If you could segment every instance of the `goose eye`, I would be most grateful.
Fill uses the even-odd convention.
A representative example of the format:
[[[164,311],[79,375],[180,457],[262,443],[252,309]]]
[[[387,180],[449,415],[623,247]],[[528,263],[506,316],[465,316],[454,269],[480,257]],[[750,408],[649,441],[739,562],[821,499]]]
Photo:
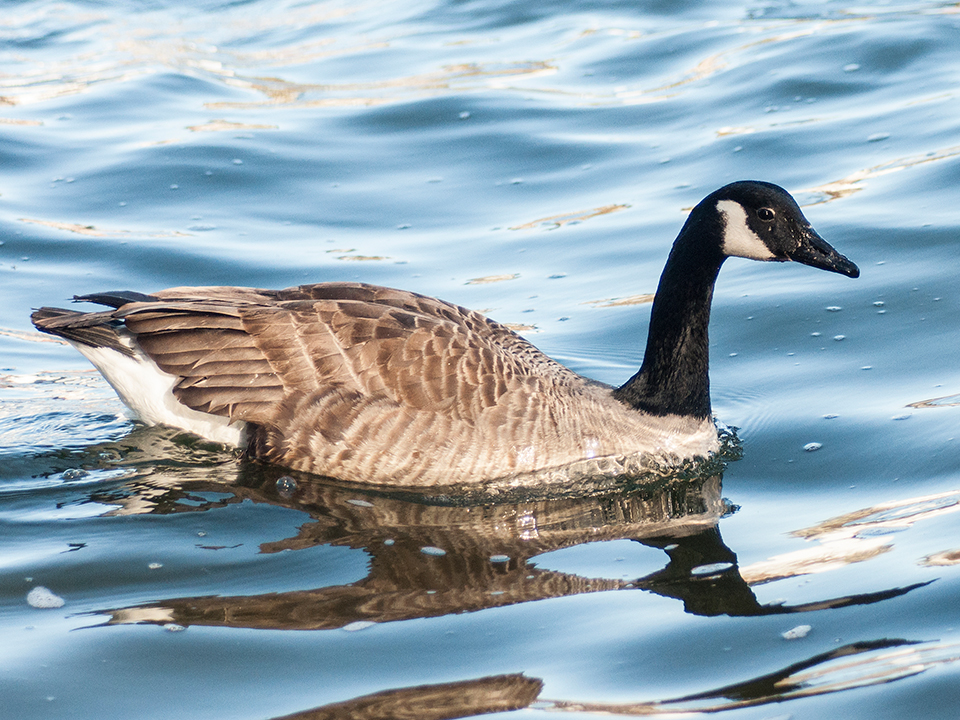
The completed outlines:
[[[775,216],[775,212],[771,208],[763,207],[758,209],[757,214],[759,219],[765,222],[769,222],[773,220]]]

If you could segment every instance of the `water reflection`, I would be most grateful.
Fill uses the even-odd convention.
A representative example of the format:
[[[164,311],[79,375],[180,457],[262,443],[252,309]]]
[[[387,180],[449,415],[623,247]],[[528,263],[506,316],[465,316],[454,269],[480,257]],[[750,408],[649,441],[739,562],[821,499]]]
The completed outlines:
[[[13,13],[5,24],[14,31],[28,32],[38,22],[52,21],[77,36],[96,26],[95,52],[70,53],[75,44],[45,43],[43,60],[28,56],[15,57],[15,73],[0,80],[3,105],[15,106],[36,104],[85,92],[99,85],[136,81],[163,72],[198,77],[221,87],[251,91],[258,99],[243,101],[207,101],[207,109],[298,108],[371,106],[423,97],[502,87],[505,82],[554,75],[558,68],[548,60],[471,61],[446,63],[425,72],[395,75],[366,81],[326,83],[301,82],[296,79],[302,66],[391,51],[397,30],[388,26],[373,40],[347,32],[335,21],[362,8],[331,10],[315,3],[301,8],[286,7],[283,13],[258,13],[254,20],[242,7],[237,13],[221,13],[216,29],[207,28],[208,17],[203,11],[190,18],[163,11],[112,14],[108,11],[93,13],[58,6],[46,17],[33,11]],[[269,31],[290,31],[292,38],[280,46],[248,50],[252,37],[260,41]],[[313,26],[315,37],[299,43],[304,27]]]
[[[811,527],[792,531],[794,536],[817,542],[815,546],[770,558],[743,568],[742,576],[752,585],[793,577],[832,570],[853,563],[868,560],[893,550],[892,534],[906,529],[919,522],[930,520],[960,510],[960,491],[948,491],[935,494],[885,502],[825,520]],[[956,554],[956,550],[947,549],[918,561],[924,565],[953,564],[946,562]]]
[[[386,691],[285,716],[273,720],[346,720],[388,718],[395,720],[443,720],[521,709],[534,703],[543,685],[541,680],[520,675],[502,675],[452,683],[420,686]]]
[[[859,560],[864,553],[838,553],[829,548],[839,542],[868,542],[879,533],[943,515],[960,506],[958,493],[945,493],[881,504],[824,521],[793,534],[819,543],[820,566],[786,556],[740,568],[736,552],[724,543],[719,525],[736,508],[721,496],[722,478],[717,474],[602,490],[584,496],[491,498],[444,495],[429,496],[375,490],[245,462],[168,430],[141,427],[120,440],[87,448],[81,455],[57,456],[48,462],[126,471],[128,480],[87,489],[87,502],[106,508],[105,516],[163,515],[212,512],[241,502],[286,508],[308,516],[293,535],[260,540],[259,552],[269,554],[328,545],[363,551],[369,558],[366,577],[347,584],[331,584],[304,590],[231,596],[209,595],[171,598],[90,613],[108,617],[104,625],[137,624],[307,631],[362,628],[369,624],[437,617],[588,593],[638,590],[677,600],[692,615],[745,617],[790,614],[871,604],[906,594],[922,584],[792,604],[759,602],[753,586],[822,569]],[[634,703],[581,702],[574,698],[542,698],[543,680],[521,674],[491,676],[442,684],[390,689],[284,716],[304,720],[352,718],[454,718],[529,708],[561,712],[600,713],[627,716],[675,715],[750,707],[896,681],[960,659],[957,644],[882,637],[846,644],[734,683],[683,695]],[[620,579],[553,570],[537,565],[542,554],[585,543],[629,540],[665,553],[663,568],[636,578]]]
[[[919,674],[931,668],[960,660],[960,645],[933,642],[921,643],[900,639],[882,639],[873,641],[852,643],[790,665],[775,672],[704,692],[660,701],[626,704],[596,703],[581,703],[566,701],[545,701],[547,709],[558,711],[591,712],[629,716],[689,715],[693,713],[709,713],[781,702],[858,688],[884,684]]]
[[[930,408],[943,407],[960,406],[960,394],[953,394],[955,395],[944,396],[916,402],[908,404],[908,407],[921,408]]]
[[[917,155],[904,157],[886,161],[881,164],[859,170],[843,178],[811,188],[804,191],[813,195],[811,199],[805,206],[816,205],[847,197],[862,190],[867,180],[912,168],[918,165],[956,158],[960,153],[960,146],[951,146]]]
[[[630,205],[612,204],[585,211],[569,212],[538,219],[510,227],[509,230],[556,229],[568,224],[584,222],[589,219],[629,209]]]
[[[505,40],[482,31],[460,30],[421,72],[397,73],[395,55],[419,20],[416,13],[396,15],[358,5],[332,9],[326,3],[308,3],[275,12],[252,13],[244,4],[230,10],[219,9],[215,28],[209,27],[209,13],[182,14],[161,9],[119,14],[60,6],[12,12],[6,23],[12,33],[33,33],[49,23],[84,38],[96,28],[95,51],[73,53],[74,43],[45,43],[43,60],[17,56],[14,75],[1,84],[5,105],[37,104],[85,92],[99,85],[136,81],[165,71],[200,78],[221,89],[249,91],[253,100],[207,100],[205,108],[219,110],[290,109],[374,106],[422,98],[489,90],[535,93],[541,97],[560,97],[591,106],[646,104],[668,101],[750,61],[757,49],[786,45],[803,38],[849,33],[877,21],[876,15],[847,13],[837,17],[799,16],[735,18],[731,23],[715,23],[709,30],[694,24],[691,32],[725,35],[733,28],[750,27],[753,38],[714,53],[691,44],[691,57],[679,67],[663,73],[650,73],[611,89],[578,80],[577,60],[603,36],[615,37],[622,43],[656,43],[665,40],[659,31],[597,24],[595,20],[572,21],[568,34],[548,40],[522,38],[524,59],[484,60],[488,45],[507,46],[506,56],[517,51]],[[363,70],[356,80],[322,83],[300,81],[304,67],[325,69],[324,64],[347,60]],[[783,122],[767,122],[754,127],[720,129],[726,135],[763,130]],[[824,122],[821,113],[794,122]],[[282,42],[260,46],[263,38],[287,38]],[[380,61],[371,79],[371,57]],[[451,53],[451,47],[464,48],[463,53]],[[529,53],[546,57],[529,60]],[[343,65],[334,65],[340,78]],[[312,29],[306,40],[304,28]]]
[[[768,704],[888,683],[919,674],[929,669],[960,660],[960,646],[955,644],[921,643],[900,639],[881,639],[874,641],[852,643],[789,665],[774,672],[729,685],[686,696],[653,701],[622,704],[539,699],[543,684],[539,679],[518,675],[491,676],[467,681],[389,690],[284,716],[273,720],[343,720],[360,717],[375,720],[379,718],[461,718],[534,706],[538,709],[555,712],[594,713],[624,716],[689,716],[694,713],[709,713]]]
[[[704,616],[752,616],[795,613],[873,603],[906,593],[919,585],[825,599],[796,605],[760,603],[751,589],[751,581],[739,568],[736,555],[722,540],[718,523],[732,508],[721,496],[721,478],[716,475],[686,480],[670,479],[585,497],[532,498],[493,503],[487,498],[411,495],[375,491],[254,464],[244,464],[231,485],[217,480],[194,480],[165,486],[157,483],[158,473],[133,493],[97,495],[93,500],[116,506],[115,514],[203,512],[244,500],[303,511],[312,518],[291,537],[262,542],[260,552],[271,553],[328,545],[363,549],[369,556],[368,575],[358,582],[299,591],[251,595],[172,598],[144,605],[106,609],[110,623],[146,623],[291,630],[322,630],[346,627],[354,623],[380,623],[457,614],[551,598],[598,592],[640,590],[679,600],[687,613]],[[627,539],[666,553],[665,567],[635,580],[590,577],[538,567],[536,559],[545,553],[586,543]]]

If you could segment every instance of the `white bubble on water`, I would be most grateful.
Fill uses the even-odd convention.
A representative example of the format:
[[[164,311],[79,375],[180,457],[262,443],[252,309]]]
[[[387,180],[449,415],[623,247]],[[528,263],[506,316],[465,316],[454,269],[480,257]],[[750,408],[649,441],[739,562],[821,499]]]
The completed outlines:
[[[286,498],[291,497],[296,491],[298,486],[296,481],[291,476],[282,476],[276,480],[275,486],[279,495]]]
[[[377,623],[370,621],[355,621],[344,625],[342,629],[348,632],[353,632],[360,631],[366,629],[375,625]]]
[[[47,588],[42,586],[36,586],[27,595],[27,602],[32,607],[42,609],[50,609],[62,607],[66,602],[63,598],[55,594]]]
[[[784,639],[789,640],[801,639],[807,636],[812,629],[812,626],[808,625],[800,625],[781,634]]]
[[[695,567],[690,571],[692,575],[696,576],[709,575],[725,571],[733,567],[733,564],[729,562],[717,562],[719,563],[714,563],[702,565]]]

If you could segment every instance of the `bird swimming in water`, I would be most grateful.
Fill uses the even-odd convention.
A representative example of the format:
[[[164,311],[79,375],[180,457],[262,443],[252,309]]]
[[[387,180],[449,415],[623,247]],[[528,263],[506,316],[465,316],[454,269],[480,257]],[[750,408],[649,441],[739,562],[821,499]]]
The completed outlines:
[[[465,308],[415,293],[359,283],[330,282],[276,290],[235,287],[179,287],[148,294],[124,290],[75,297],[111,308],[97,313],[43,307],[31,315],[37,329],[66,339],[94,364],[138,420],[150,425],[168,425],[244,449],[246,455],[297,470],[360,483],[413,487],[460,486],[493,481],[531,487],[596,474],[620,475],[708,456],[719,448],[709,394],[708,327],[714,284],[725,258],[734,256],[763,261],[792,261],[856,278],[860,270],[816,233],[788,192],[770,183],[741,180],[708,194],[691,212],[673,245],[655,295],[642,367],[623,386],[613,387],[582,377],[551,359],[505,326]]]

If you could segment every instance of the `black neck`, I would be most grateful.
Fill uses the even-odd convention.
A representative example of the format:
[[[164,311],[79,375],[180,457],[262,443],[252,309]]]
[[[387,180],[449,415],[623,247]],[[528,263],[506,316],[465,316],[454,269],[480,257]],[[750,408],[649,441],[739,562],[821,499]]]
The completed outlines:
[[[644,412],[662,416],[670,414],[707,418],[711,416],[709,384],[709,357],[708,326],[714,285],[725,256],[708,238],[719,237],[720,228],[706,227],[708,223],[720,220],[691,216],[675,242],[661,277],[653,305],[645,354],[641,368],[626,384],[614,391],[615,398]]]

